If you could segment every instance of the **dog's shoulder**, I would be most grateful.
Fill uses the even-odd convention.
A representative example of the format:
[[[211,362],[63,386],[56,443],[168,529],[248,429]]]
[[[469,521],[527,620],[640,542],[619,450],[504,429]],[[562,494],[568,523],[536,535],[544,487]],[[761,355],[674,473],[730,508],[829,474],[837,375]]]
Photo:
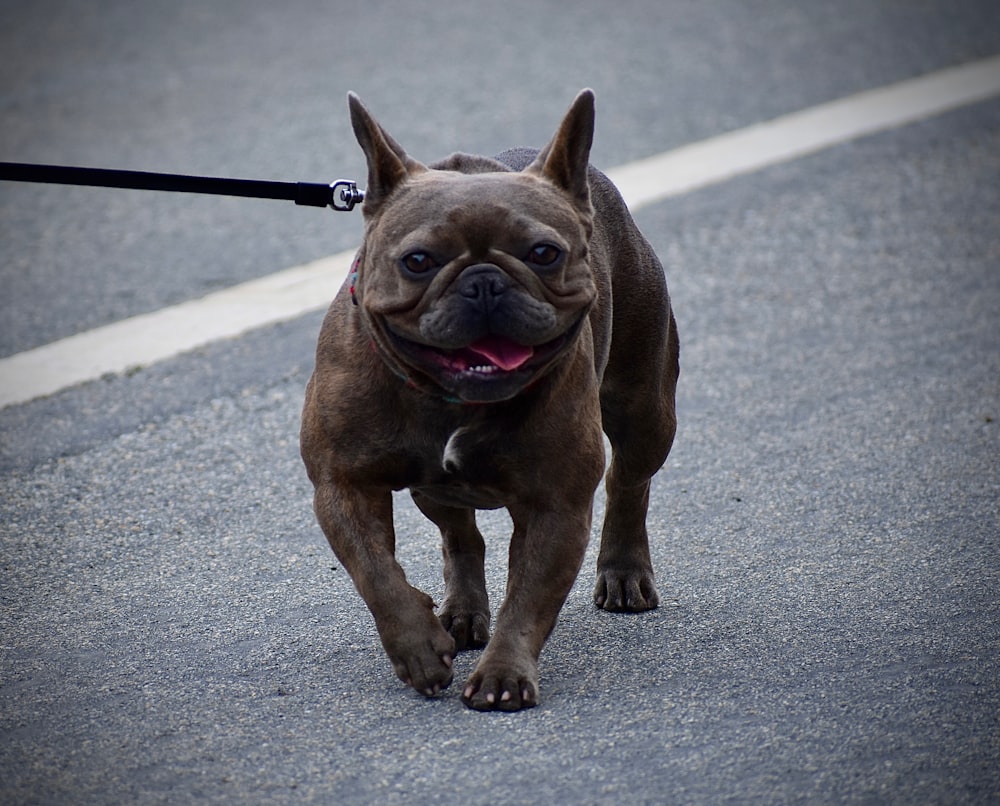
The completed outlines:
[[[620,194],[615,186],[607,176],[590,164],[588,168],[588,179],[595,208],[600,212],[616,208],[620,209],[625,206]],[[520,171],[532,164],[540,153],[538,149],[520,147],[506,150],[497,155],[493,159],[513,171]]]
[[[431,169],[471,174],[502,172],[518,172],[524,170],[534,162],[540,152],[537,148],[517,147],[503,151],[492,158],[458,152],[430,165]],[[591,165],[588,169],[588,177],[594,206],[599,214],[609,215],[615,219],[619,219],[626,208],[625,203],[616,187],[607,176]]]
[[[467,174],[491,173],[500,172],[508,172],[512,170],[512,166],[494,158],[458,152],[427,166],[434,170],[449,171]]]
[[[536,149],[519,147],[506,150],[495,156],[494,160],[503,164],[510,170],[515,171],[519,171],[523,170],[533,163],[540,152]]]

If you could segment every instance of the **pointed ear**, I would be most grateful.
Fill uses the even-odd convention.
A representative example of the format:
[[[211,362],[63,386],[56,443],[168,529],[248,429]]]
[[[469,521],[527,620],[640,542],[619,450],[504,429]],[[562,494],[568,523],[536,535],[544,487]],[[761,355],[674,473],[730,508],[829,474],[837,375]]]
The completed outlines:
[[[356,138],[367,158],[368,176],[363,212],[369,215],[375,212],[396,187],[410,176],[427,171],[424,165],[409,157],[403,149],[382,127],[371,115],[355,93],[351,92],[347,95],[352,125]]]
[[[589,156],[593,138],[595,113],[594,108],[594,92],[585,88],[577,96],[562,121],[554,137],[526,170],[540,174],[569,193],[583,210],[590,210],[590,198],[588,178]]]

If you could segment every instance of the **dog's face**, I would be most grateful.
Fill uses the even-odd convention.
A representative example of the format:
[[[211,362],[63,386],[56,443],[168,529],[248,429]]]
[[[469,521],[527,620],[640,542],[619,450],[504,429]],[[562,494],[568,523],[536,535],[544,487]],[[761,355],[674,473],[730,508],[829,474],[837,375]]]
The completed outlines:
[[[367,112],[355,95],[349,98],[354,129],[368,160],[369,174],[364,207],[366,230],[356,282],[356,298],[378,351],[393,370],[414,383],[467,402],[494,402],[514,397],[576,348],[581,328],[597,293],[587,251],[593,220],[587,181],[587,166],[593,129],[593,96],[586,91],[577,98],[552,141],[524,171],[512,172],[485,158],[456,157],[442,169],[431,169],[411,159]]]

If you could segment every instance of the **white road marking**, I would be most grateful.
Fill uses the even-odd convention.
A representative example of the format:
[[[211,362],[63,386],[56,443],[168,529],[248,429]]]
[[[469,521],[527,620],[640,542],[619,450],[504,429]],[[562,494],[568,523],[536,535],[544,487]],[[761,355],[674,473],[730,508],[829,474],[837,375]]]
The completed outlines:
[[[713,184],[775,164],[792,160],[853,139],[914,122],[1000,95],[1000,60],[999,56],[937,72],[806,109],[631,163],[608,172],[632,209]]]
[[[88,331],[0,360],[0,408],[51,394],[77,384],[97,379],[109,373],[119,373],[146,366],[222,339],[234,337],[265,325],[286,321],[327,306],[348,274],[354,251],[340,253],[314,262],[282,271],[186,302],[146,314],[139,315]]]
[[[235,337],[256,328],[285,321],[326,307],[349,274],[353,250],[279,272],[184,303],[110,324],[0,360],[0,408],[22,403],[104,376],[146,366],[222,339]],[[900,126],[1000,95],[1000,57],[994,57],[854,95],[695,143],[608,171],[631,210],[880,131]]]

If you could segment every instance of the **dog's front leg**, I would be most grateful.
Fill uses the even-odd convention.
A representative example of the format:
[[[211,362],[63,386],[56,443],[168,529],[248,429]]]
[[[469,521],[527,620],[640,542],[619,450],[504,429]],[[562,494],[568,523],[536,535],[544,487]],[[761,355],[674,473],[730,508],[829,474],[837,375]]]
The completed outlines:
[[[357,589],[373,615],[383,645],[399,678],[425,696],[434,696],[451,683],[455,643],[434,614],[433,602],[428,595],[410,585],[394,556],[395,540],[392,517],[392,498],[389,489],[363,490],[332,482],[322,482],[316,485],[314,502],[317,518],[333,550],[350,575]]]
[[[579,571],[588,542],[591,520],[590,500],[571,512],[522,513],[512,508],[510,513],[514,522],[514,531],[510,547],[508,582],[505,600],[498,613],[494,634],[463,691],[463,701],[472,708],[479,710],[517,710],[537,705],[539,692],[537,663],[542,646],[555,625],[557,617]]]

